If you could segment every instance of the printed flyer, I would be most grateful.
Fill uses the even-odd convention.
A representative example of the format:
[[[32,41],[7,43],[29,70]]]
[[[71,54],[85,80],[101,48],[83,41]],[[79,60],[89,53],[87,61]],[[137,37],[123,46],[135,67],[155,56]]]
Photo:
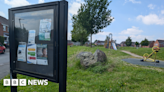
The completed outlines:
[[[37,44],[37,64],[42,65],[48,65],[47,56],[47,44]]]
[[[28,40],[28,44],[35,44],[35,32],[37,31],[33,30],[29,30]]]
[[[19,61],[26,62],[26,42],[19,42],[17,54],[17,60]]]
[[[30,64],[36,64],[36,44],[28,44],[27,47],[27,63]]]
[[[51,25],[51,19],[42,19],[41,21],[40,19],[40,23],[39,34],[39,40],[43,40],[50,41]]]

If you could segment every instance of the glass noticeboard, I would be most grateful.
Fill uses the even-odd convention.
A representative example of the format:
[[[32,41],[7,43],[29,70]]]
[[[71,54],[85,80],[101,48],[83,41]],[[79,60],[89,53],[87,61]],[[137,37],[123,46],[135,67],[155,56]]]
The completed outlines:
[[[33,11],[27,12],[15,13],[14,17],[15,21],[14,30],[15,38],[15,42],[17,49],[16,58],[17,56],[16,67],[17,69],[26,70],[24,71],[35,73],[53,77],[53,67],[55,58],[54,55],[54,46],[53,42],[54,36],[54,27],[53,29],[54,21],[54,9],[46,9],[48,10],[43,10]]]

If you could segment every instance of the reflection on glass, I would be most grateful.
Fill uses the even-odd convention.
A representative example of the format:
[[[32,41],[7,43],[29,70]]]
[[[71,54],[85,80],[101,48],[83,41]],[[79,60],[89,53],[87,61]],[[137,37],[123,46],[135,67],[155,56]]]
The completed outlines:
[[[45,55],[41,55],[47,58],[48,63],[43,62],[43,57],[38,58],[42,60],[42,61],[36,64],[30,65],[26,63],[18,62],[17,63],[16,67],[20,69],[28,71],[42,74],[46,75],[53,76],[53,28],[53,16],[54,14],[53,9],[49,9],[47,10],[43,10],[27,12],[19,13],[15,13],[15,24],[14,28],[15,36],[15,40],[17,45],[17,47],[19,42],[25,42],[28,44],[37,44],[38,47],[38,44],[47,44],[44,46],[47,46],[46,49],[42,50],[38,50],[38,51],[43,51],[41,52]],[[39,53],[37,56],[40,55]]]

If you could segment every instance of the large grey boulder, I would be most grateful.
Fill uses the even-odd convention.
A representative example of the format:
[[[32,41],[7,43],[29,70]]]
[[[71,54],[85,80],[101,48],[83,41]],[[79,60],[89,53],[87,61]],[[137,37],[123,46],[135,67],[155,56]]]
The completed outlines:
[[[81,52],[76,56],[78,60],[79,58],[80,60],[80,62],[82,66],[87,67],[96,63],[97,62],[105,62],[107,58],[104,52],[97,49],[95,53],[93,54],[90,52]]]
[[[105,62],[107,58],[105,53],[102,51],[98,49],[97,49],[93,55],[94,55],[94,60],[95,58],[96,62]]]

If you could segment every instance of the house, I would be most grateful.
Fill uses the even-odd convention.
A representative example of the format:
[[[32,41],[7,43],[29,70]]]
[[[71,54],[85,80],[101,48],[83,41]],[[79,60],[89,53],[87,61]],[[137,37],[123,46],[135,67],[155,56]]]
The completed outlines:
[[[67,40],[67,45],[73,45],[73,42],[71,40]]]
[[[155,41],[149,41],[149,48],[152,48],[154,45]]]
[[[147,46],[142,46],[140,47],[147,48],[152,48],[154,45],[155,41],[149,41],[149,45]]]
[[[116,47],[120,47],[122,45],[117,43],[116,42]]]
[[[88,41],[84,43],[86,44],[84,45],[88,45],[92,44]]]
[[[164,47],[164,40],[157,40],[154,42],[154,46],[163,47]]]
[[[136,47],[135,43],[137,42],[132,42],[131,47]]]
[[[126,45],[125,41],[123,41],[120,43],[121,47],[125,47]]]
[[[104,45],[105,43],[105,41],[101,41],[97,40],[95,43],[95,45]]]
[[[5,40],[4,39],[4,44],[10,43],[9,42],[9,31],[8,20],[5,18],[1,16],[0,17],[0,36],[3,36]]]
[[[126,47],[126,41],[123,41],[120,43],[121,47]],[[131,47],[136,47],[135,43],[137,42],[132,42]]]
[[[80,46],[81,45],[80,42],[73,42],[73,45]]]

